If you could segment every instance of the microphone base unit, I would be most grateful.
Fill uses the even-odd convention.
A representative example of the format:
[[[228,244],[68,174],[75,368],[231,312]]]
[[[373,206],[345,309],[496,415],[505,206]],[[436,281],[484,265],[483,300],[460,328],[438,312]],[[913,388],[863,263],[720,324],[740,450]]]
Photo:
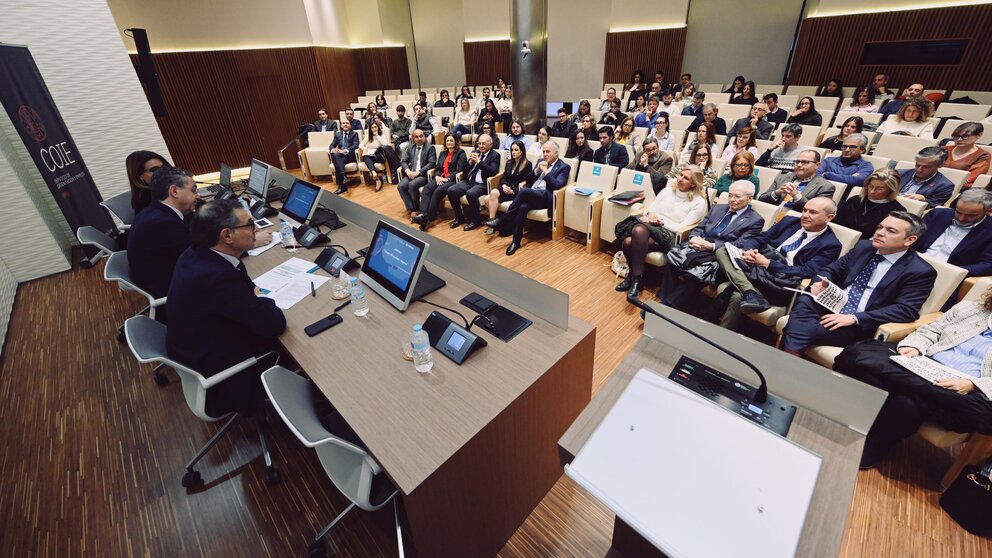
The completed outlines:
[[[668,378],[673,381],[733,412],[778,434],[786,437],[796,413],[796,406],[769,393],[764,404],[753,401],[756,388],[688,357],[683,356],[677,363]]]

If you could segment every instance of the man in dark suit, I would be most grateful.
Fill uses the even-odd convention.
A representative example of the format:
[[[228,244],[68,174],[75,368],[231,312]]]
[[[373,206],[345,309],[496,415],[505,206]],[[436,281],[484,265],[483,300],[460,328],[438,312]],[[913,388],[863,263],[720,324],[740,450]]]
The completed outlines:
[[[836,190],[835,185],[817,174],[821,161],[819,152],[812,150],[803,150],[794,161],[794,172],[781,173],[769,188],[759,196],[758,200],[767,203],[777,205],[789,198],[785,203],[785,207],[801,212],[805,204],[810,200],[817,197],[825,197],[832,198]]]
[[[156,298],[167,296],[176,261],[190,244],[189,226],[185,218],[194,208],[197,201],[196,185],[189,171],[165,165],[153,174],[149,184],[152,200],[147,209],[137,214],[128,233],[127,254],[130,271],[135,284]],[[165,321],[160,312],[160,321]]]
[[[416,212],[421,206],[420,190],[427,182],[428,171],[434,169],[436,162],[436,153],[434,147],[427,144],[425,133],[419,129],[414,129],[412,133],[413,142],[403,152],[401,160],[401,171],[402,177],[398,185],[397,189],[407,211]]]
[[[818,273],[822,280],[813,283],[810,290],[814,296],[828,288],[828,279],[847,292],[848,301],[838,312],[832,312],[821,306],[809,296],[800,296],[795,303],[783,334],[782,349],[797,356],[813,345],[845,346],[871,337],[879,325],[891,322],[912,322],[919,317],[920,308],[930,294],[937,276],[936,270],[910,249],[924,231],[925,226],[918,216],[904,211],[893,211],[882,221],[871,240],[863,240],[853,249],[838,260]]]
[[[752,105],[749,117],[745,117],[737,120],[728,133],[732,141],[739,131],[747,126],[754,130],[755,139],[767,140],[770,139],[774,126],[766,117],[768,110],[767,104],[760,102]]]
[[[718,116],[718,107],[712,103],[707,103],[702,106],[701,114],[699,114],[686,130],[690,132],[695,132],[703,122],[709,122],[713,124],[716,134],[721,135],[727,135],[727,129],[726,121]]]
[[[345,118],[351,125],[351,130],[357,131],[363,129],[361,121],[354,116],[354,109],[349,108],[345,110]]]
[[[742,313],[758,313],[769,309],[772,305],[785,306],[792,297],[792,292],[776,287],[798,287],[802,279],[809,278],[838,258],[842,245],[828,225],[836,214],[837,207],[831,198],[820,197],[809,201],[803,209],[801,217],[788,216],[764,232],[732,243],[744,252],[738,260],[739,270],[733,263],[725,245],[716,251],[716,261],[733,286],[725,291],[727,307],[721,319],[721,326],[733,329]],[[774,282],[754,283],[751,278],[772,278],[780,279],[781,283]],[[763,268],[766,272],[757,272],[758,268]]]
[[[968,276],[977,277],[992,275],[992,207],[992,192],[982,189],[969,189],[960,196],[954,209],[939,207],[927,213],[923,220],[926,230],[912,248],[916,251],[967,270]]]
[[[359,143],[357,132],[353,131],[351,123],[347,121],[342,121],[341,124],[342,131],[336,132],[334,138],[329,147],[329,152],[335,172],[335,180],[338,185],[338,189],[334,193],[340,195],[347,191],[348,184],[346,180],[345,168],[348,163],[358,163],[354,153],[358,149]]]
[[[568,111],[564,108],[559,108],[557,112],[558,119],[551,127],[551,137],[570,138],[577,129],[577,125],[569,118]]]
[[[954,192],[954,184],[939,171],[947,155],[947,151],[939,147],[931,146],[922,149],[915,158],[915,168],[900,172],[900,195],[912,199],[920,201],[926,201],[930,209],[942,205],[948,201]]]
[[[483,133],[478,140],[478,150],[472,152],[468,158],[469,167],[464,176],[463,180],[453,185],[448,189],[447,197],[456,217],[450,224],[450,228],[455,228],[466,222],[463,212],[461,201],[462,195],[467,196],[468,200],[467,210],[469,214],[468,221],[463,230],[468,231],[474,230],[480,227],[482,222],[479,199],[488,192],[488,179],[500,171],[500,155],[492,149],[493,141],[489,135]]]
[[[276,338],[285,330],[286,320],[282,312],[271,299],[257,296],[255,286],[238,258],[255,244],[255,226],[249,213],[235,200],[215,200],[201,207],[191,225],[191,247],[182,254],[177,262],[168,296],[169,326],[167,330],[166,347],[168,356],[209,377],[276,346]],[[263,399],[259,376],[265,367],[260,365],[238,373],[208,390],[206,404],[207,415],[218,417],[229,411],[252,412]]]
[[[764,219],[750,207],[755,191],[755,185],[748,181],[736,181],[730,185],[728,203],[716,205],[700,223],[690,233],[690,239],[676,246],[670,253],[679,252],[692,254],[682,264],[676,264],[669,255],[667,263],[663,268],[663,279],[658,295],[662,303],[682,310],[692,295],[700,290],[702,284],[693,273],[693,268],[706,265],[716,265],[715,254],[726,242],[732,242],[759,234],[764,226]]]
[[[338,124],[335,120],[330,120],[325,109],[321,108],[318,112],[318,120],[313,123],[315,133],[316,132],[333,132],[338,131]]]
[[[559,158],[559,149],[556,143],[549,141],[542,146],[543,159],[534,168],[532,176],[528,177],[526,186],[521,187],[508,209],[502,216],[485,222],[487,226],[504,231],[511,227],[513,237],[506,251],[507,256],[511,256],[519,249],[528,212],[533,209],[548,209],[549,214],[553,206],[554,192],[567,184],[571,170],[570,166]]]
[[[599,129],[599,139],[601,146],[594,153],[594,162],[602,164],[612,165],[620,169],[625,168],[629,163],[629,156],[625,146],[613,142],[614,134],[614,129],[607,127]]]

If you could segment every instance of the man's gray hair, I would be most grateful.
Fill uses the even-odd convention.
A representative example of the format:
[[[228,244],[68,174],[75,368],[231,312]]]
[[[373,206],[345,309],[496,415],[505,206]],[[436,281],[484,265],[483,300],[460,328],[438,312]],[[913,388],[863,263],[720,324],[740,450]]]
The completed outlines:
[[[910,226],[906,236],[915,236],[919,237],[926,231],[926,226],[920,217],[912,213],[905,211],[893,211],[888,214],[888,216],[908,222]]]
[[[983,206],[985,213],[992,209],[992,191],[982,189],[972,188],[963,192],[958,199],[957,203],[981,204]]]
[[[545,147],[550,147],[556,155],[557,154],[559,153],[559,147],[557,143],[552,141],[547,141],[549,142],[544,143],[542,147],[542,149]]]
[[[651,144],[658,144],[657,140],[656,138],[652,136],[648,136],[642,143],[642,148],[646,147]]]
[[[853,133],[848,136],[845,139],[849,138],[858,141],[862,149],[865,149],[868,143],[868,138],[864,134],[858,133]]]
[[[916,156],[917,159],[939,159],[939,166],[942,166],[947,157],[948,153],[945,149],[935,146],[929,146],[920,150]]]
[[[712,103],[706,103],[702,105],[703,110],[708,109],[713,110],[716,114],[719,110],[716,104]]]
[[[746,195],[753,197],[756,191],[755,185],[748,180],[739,180],[733,182],[728,189],[732,189],[736,188],[745,190]]]

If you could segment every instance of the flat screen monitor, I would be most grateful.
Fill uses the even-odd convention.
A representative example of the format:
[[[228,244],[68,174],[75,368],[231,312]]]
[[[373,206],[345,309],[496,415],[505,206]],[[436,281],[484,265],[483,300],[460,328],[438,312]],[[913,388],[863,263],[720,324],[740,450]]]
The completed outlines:
[[[400,311],[405,311],[414,297],[415,288],[423,267],[423,263],[429,246],[427,243],[380,220],[374,233],[360,272],[360,280]]]
[[[219,179],[219,183],[224,186],[229,187],[231,186],[231,182],[232,170],[230,166],[224,163],[221,163],[220,168]]]
[[[256,159],[253,159],[250,168],[250,173],[247,185],[247,194],[251,196],[264,201],[266,198],[266,192],[268,183],[269,165]]]
[[[308,224],[316,210],[318,205],[318,200],[321,189],[315,185],[300,179],[296,179],[291,188],[281,211],[285,215],[301,224]]]

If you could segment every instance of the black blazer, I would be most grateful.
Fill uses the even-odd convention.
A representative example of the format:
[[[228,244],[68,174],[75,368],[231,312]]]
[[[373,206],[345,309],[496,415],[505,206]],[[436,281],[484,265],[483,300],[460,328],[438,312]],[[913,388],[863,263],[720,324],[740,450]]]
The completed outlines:
[[[147,208],[136,215],[127,236],[127,255],[132,278],[136,284],[156,298],[167,296],[175,265],[180,256],[190,246],[190,235],[188,223],[179,217],[172,209],[161,202],[155,200]]]
[[[421,156],[421,165],[420,170],[421,176],[426,176],[427,172],[435,167],[436,159],[435,147],[426,141],[422,147]],[[404,150],[401,160],[402,171],[413,171],[414,167],[414,159],[417,147],[416,143],[411,141],[406,150]]]
[[[625,168],[629,163],[629,156],[625,146],[618,144],[614,141],[610,146],[609,151],[609,164],[620,169]],[[594,152],[594,162],[602,164],[606,164],[607,152],[605,147],[603,145]]]
[[[500,157],[495,149],[490,149],[485,155],[481,157],[479,163],[468,168],[463,179],[472,185],[477,181],[474,180],[476,173],[481,172],[483,184],[491,177],[499,172]]]
[[[952,251],[946,263],[961,267],[968,270],[968,276],[987,276],[992,275],[992,218],[986,216],[982,222],[972,228]],[[926,225],[926,229],[913,246],[914,251],[925,253],[932,245],[946,230],[951,224],[955,213],[953,209],[938,207],[927,213],[923,220]]]
[[[811,277],[822,268],[837,260],[843,246],[829,227],[818,236],[807,244],[793,256],[793,265],[788,265],[785,261],[771,260],[768,270],[773,273],[780,273],[796,277],[806,278]],[[776,249],[780,249],[788,239],[798,231],[801,226],[800,217],[787,216],[779,222],[760,234],[746,238],[734,243],[738,247],[743,250],[756,249],[760,250],[767,246]]]
[[[575,158],[579,161],[594,161],[594,151],[587,145],[583,145],[582,148],[578,149],[573,153],[566,152],[565,158]]]
[[[468,165],[467,160],[467,156],[463,150],[459,148],[454,151],[452,161],[449,165],[449,182],[454,181],[456,174],[465,170]],[[447,150],[442,150],[437,159],[435,167],[435,176],[441,176],[446,159],[451,155]]]
[[[510,187],[515,195],[519,190],[519,186],[521,182],[525,182],[533,170],[533,166],[531,162],[525,159],[523,166],[519,172],[515,172],[516,168],[516,162],[511,158],[507,158],[506,165],[500,182],[500,186],[506,185]]]
[[[551,136],[554,137],[569,138],[577,130],[577,126],[574,122],[567,120],[560,120],[551,126]]]
[[[327,119],[327,132],[335,132],[339,130],[338,122],[335,120]],[[316,132],[321,132],[321,121],[318,120],[313,123],[315,133]]]

